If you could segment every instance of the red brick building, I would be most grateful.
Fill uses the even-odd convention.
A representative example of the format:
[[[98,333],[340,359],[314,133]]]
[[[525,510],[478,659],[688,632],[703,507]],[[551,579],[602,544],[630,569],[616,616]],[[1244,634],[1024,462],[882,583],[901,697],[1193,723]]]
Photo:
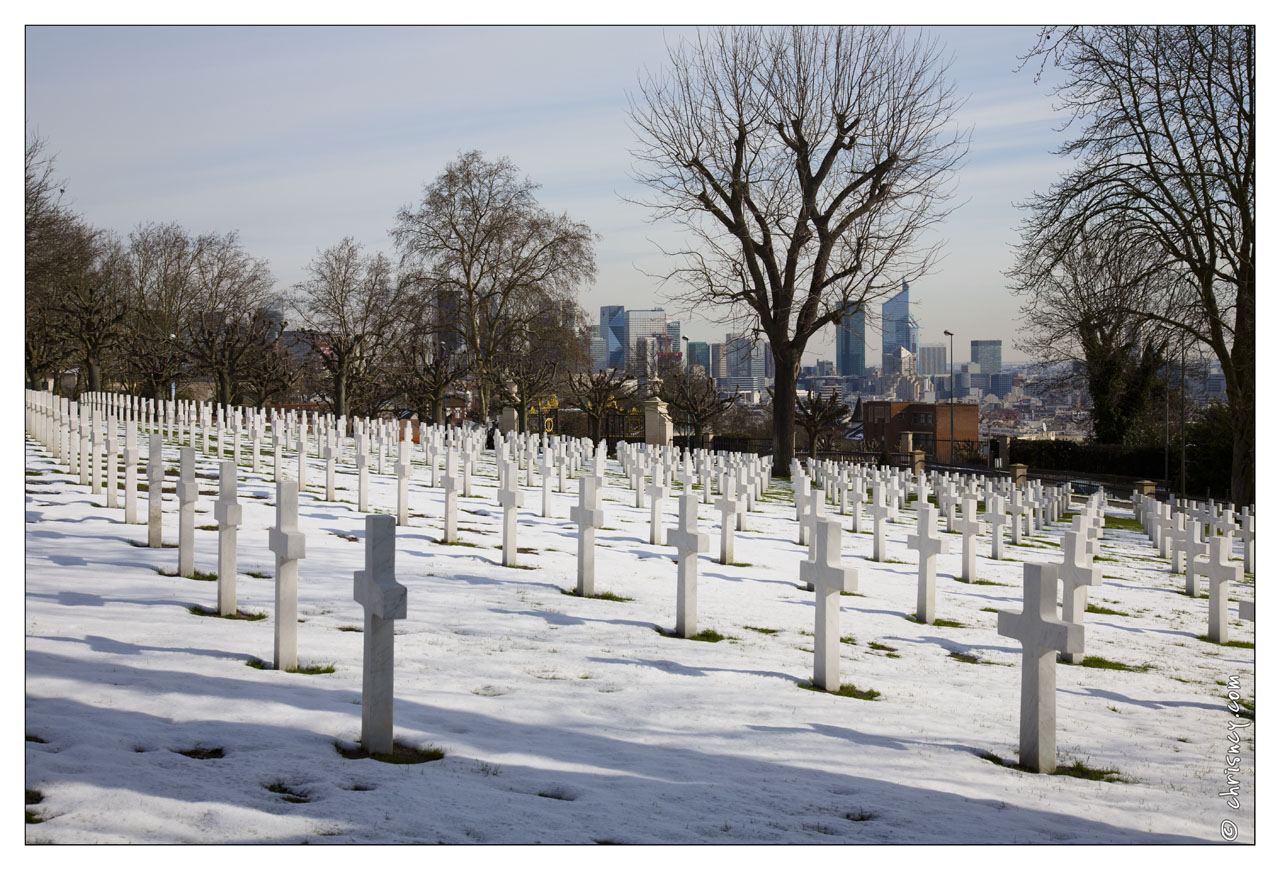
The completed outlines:
[[[979,407],[975,404],[931,404],[896,401],[864,401],[862,405],[863,438],[881,441],[890,452],[900,450],[903,433],[912,434],[912,446],[939,462],[947,463],[951,461],[952,447],[956,442],[965,442],[976,447],[979,437]],[[951,422],[954,411],[954,435],[951,430]]]

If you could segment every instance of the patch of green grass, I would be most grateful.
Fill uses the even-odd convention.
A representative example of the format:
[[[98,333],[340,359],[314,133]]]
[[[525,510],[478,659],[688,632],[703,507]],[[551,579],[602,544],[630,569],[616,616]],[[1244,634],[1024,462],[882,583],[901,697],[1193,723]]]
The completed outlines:
[[[204,572],[194,568],[191,579],[207,582],[215,581],[217,580],[217,576],[216,572]]]
[[[380,762],[394,764],[416,764],[434,761],[445,757],[446,750],[431,744],[421,748],[395,742],[391,753],[370,753],[361,746],[349,747],[335,742],[335,748],[343,758],[350,760],[369,758]]]
[[[1236,648],[1247,649],[1255,649],[1254,643],[1245,641],[1235,640],[1229,640],[1218,645]],[[1198,635],[1198,639],[1205,642],[1211,642],[1207,635]]]
[[[1104,517],[1104,528],[1122,529],[1126,530],[1142,532],[1143,528],[1142,523],[1138,520],[1133,518],[1108,515]]]
[[[206,607],[199,605],[193,605],[188,608],[188,612],[194,615],[208,617],[214,617],[234,620],[253,621],[263,620],[267,617],[267,613],[260,611],[253,611],[237,610],[235,614],[223,617],[216,609]]]
[[[44,739],[36,735],[28,734],[25,736],[26,742],[31,742],[35,743],[44,744],[48,742]]]
[[[856,645],[856,638],[852,635],[847,635],[840,637],[840,642],[845,644],[852,645]]]
[[[1109,768],[1096,768],[1090,766],[1085,762],[1078,759],[1066,765],[1060,765],[1049,774],[1109,782],[1129,782],[1133,781],[1120,774],[1117,770]],[[984,760],[1007,768],[1029,772],[1034,772],[1013,761],[1004,759],[992,752],[985,751],[978,753],[978,757]]]
[[[346,625],[337,627],[339,631],[348,632],[352,632],[361,633],[364,631],[361,627]]]
[[[43,801],[44,797],[40,790],[27,788],[25,791],[25,804],[29,806],[39,804]]]
[[[935,618],[932,626],[954,628],[965,628],[969,626],[958,621],[946,618]],[[924,624],[918,619],[916,615],[912,614],[905,617],[910,621],[920,624]]]
[[[25,473],[28,476],[41,476],[46,473],[38,470],[26,470]]]
[[[908,561],[891,558],[887,558],[881,561],[886,563],[899,564],[909,565],[914,563]]]
[[[744,628],[760,633],[768,635],[778,634],[780,630],[778,629],[767,628],[749,625],[745,625]]]
[[[199,530],[212,531],[218,531],[219,526],[215,524],[209,524],[205,525],[199,525],[194,528]]]
[[[951,651],[948,655],[949,658],[966,663],[975,664],[984,663],[976,656],[968,653],[957,651]]]
[[[1113,782],[1131,782],[1131,780],[1123,776],[1115,768],[1098,768],[1090,766],[1085,762],[1077,759],[1066,765],[1060,765],[1053,771],[1052,775],[1066,776],[1094,781]]]
[[[812,691],[864,700],[873,700],[879,697],[880,693],[873,689],[858,689],[853,683],[842,683],[838,689],[829,693],[809,682],[799,684],[800,688]]]
[[[277,781],[266,785],[266,790],[274,794],[280,795],[286,802],[295,803],[305,803],[309,802],[309,798],[305,792],[296,791],[282,782]]]
[[[1089,603],[1086,608],[1086,612],[1103,615],[1109,615],[1122,616],[1127,617],[1132,615],[1125,612],[1114,610],[1101,606]]]
[[[600,592],[584,596],[580,596],[576,589],[570,589],[560,588],[561,594],[570,596],[618,602],[629,602],[634,600],[633,598],[622,596],[609,592]]]
[[[898,652],[897,648],[874,641],[868,643],[868,645],[871,649],[886,652]]]
[[[688,640],[692,640],[713,643],[725,640],[730,640],[735,639],[728,636],[722,635],[712,629],[705,629],[687,638]],[[660,627],[655,627],[656,631],[666,637],[673,638],[679,637],[674,631],[670,631]]]
[[[1083,657],[1080,666],[1091,668],[1137,672],[1147,672],[1155,666],[1149,664],[1143,665],[1129,665],[1094,655]]]
[[[989,607],[985,607],[980,609],[981,613],[982,612],[998,613],[999,611],[995,608]]]
[[[732,567],[753,567],[752,563],[738,562],[730,562],[725,564]]]
[[[972,585],[1001,586],[1008,586],[1009,584],[1000,583],[995,581],[983,579],[975,579],[968,582]]]
[[[241,572],[247,576],[259,579],[270,579],[272,575],[262,572],[250,571],[245,572]]]
[[[1094,561],[1107,562],[1118,562],[1121,561],[1115,558],[1098,555],[1094,556]]]
[[[873,820],[878,817],[877,813],[860,808],[856,811],[844,813],[844,816],[847,820],[855,822],[861,822]]]
[[[529,547],[523,547],[517,546],[517,554],[534,554],[539,553],[537,549]],[[503,549],[502,545],[500,544],[494,547],[494,549],[501,550]]]

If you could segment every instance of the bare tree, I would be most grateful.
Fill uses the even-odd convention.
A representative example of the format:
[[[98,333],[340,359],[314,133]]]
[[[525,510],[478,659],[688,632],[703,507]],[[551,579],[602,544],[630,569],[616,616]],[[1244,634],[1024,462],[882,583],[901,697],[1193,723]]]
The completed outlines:
[[[403,285],[395,276],[389,259],[383,254],[362,255],[362,246],[349,237],[318,253],[307,267],[311,277],[295,286],[292,301],[302,327],[301,338],[310,346],[331,379],[330,402],[334,415],[349,415],[351,394],[358,393],[362,409],[374,408],[390,397],[389,384],[380,382],[380,370],[388,362],[396,340],[402,314]]]
[[[27,139],[25,154],[25,310],[24,355],[27,384],[33,388],[41,387],[45,379],[60,371],[72,361],[73,347],[63,326],[60,310],[67,274],[76,272],[83,249],[83,224],[62,201],[65,184],[54,176],[54,156],[47,153],[47,142],[36,134]]]
[[[1077,130],[1059,151],[1075,159],[1075,166],[1047,192],[1027,203],[1032,213],[1022,243],[1033,255],[1070,250],[1070,239],[1084,239],[1104,225],[1118,252],[1153,250],[1159,252],[1152,269],[1180,271],[1184,280],[1168,282],[1166,295],[1136,298],[1125,305],[1127,313],[1153,320],[1209,348],[1223,367],[1234,439],[1231,490],[1234,502],[1247,505],[1254,497],[1255,437],[1255,216],[1256,194],[1255,90],[1255,29],[1250,26],[1047,27],[1025,59],[1058,66],[1066,76],[1054,93]]]
[[[692,436],[697,445],[701,445],[704,437],[714,422],[725,414],[736,403],[736,396],[720,398],[714,380],[701,374],[692,372],[684,365],[668,365],[661,370],[661,385],[659,396],[669,406],[673,420],[678,423],[684,422],[692,431]]]
[[[583,411],[587,419],[589,437],[594,441],[599,441],[603,436],[604,419],[612,411],[621,411],[635,399],[634,385],[626,375],[613,369],[591,372],[570,372],[565,379],[566,403]]]
[[[1049,253],[1044,249],[1022,248],[1010,274],[1014,291],[1028,298],[1022,309],[1024,328],[1015,344],[1042,364],[1046,372],[1059,371],[1050,387],[1087,387],[1092,401],[1091,414],[1095,441],[1108,444],[1134,444],[1138,424],[1152,403],[1170,339],[1169,329],[1156,321],[1130,313],[1135,300],[1144,299],[1143,308],[1172,295],[1164,282],[1181,280],[1177,273],[1152,269],[1152,252],[1141,253],[1113,243],[1103,227],[1090,239],[1071,240],[1067,250]]]
[[[253,315],[248,327],[249,335],[248,347],[240,362],[237,379],[240,392],[240,401],[259,408],[268,403],[282,401],[295,392],[301,383],[301,365],[284,341],[283,334],[286,323],[270,310],[260,309]]]
[[[404,301],[404,325],[394,351],[394,356],[390,369],[391,377],[406,408],[416,412],[420,420],[442,425],[445,421],[445,401],[452,389],[463,381],[469,370],[469,359],[459,348],[459,338],[452,328],[452,320],[448,315],[448,299],[428,289],[408,295]]]
[[[64,250],[58,259],[60,267],[52,279],[58,288],[54,310],[57,316],[57,327],[67,337],[75,357],[83,366],[84,384],[89,391],[101,391],[105,387],[104,366],[113,353],[121,337],[128,313],[127,299],[123,291],[124,255],[120,241],[77,220],[69,227],[64,239]]]
[[[796,421],[807,434],[809,441],[809,448],[811,455],[815,455],[834,432],[839,431],[847,422],[851,411],[848,405],[843,402],[837,392],[833,390],[825,396],[820,392],[816,394],[810,389],[804,398],[798,400],[796,404]]]
[[[571,220],[567,214],[555,215],[539,207],[534,194],[538,186],[518,176],[518,169],[506,157],[490,163],[479,151],[461,154],[430,185],[424,185],[421,201],[399,211],[392,236],[402,256],[402,266],[417,268],[439,291],[456,293],[456,328],[471,358],[482,419],[489,419],[492,393],[501,386],[501,354],[516,345],[529,323],[544,312],[572,305],[578,284],[595,276],[593,237],[587,225]]]
[[[252,258],[240,245],[235,232],[222,236],[208,236],[202,240],[194,264],[194,296],[191,314],[184,324],[180,337],[196,369],[214,379],[217,403],[230,404],[239,398],[242,378],[252,355],[268,337],[263,333],[271,328],[267,312],[281,304],[272,294],[274,282],[265,262]]]
[[[130,312],[129,321],[121,342],[121,358],[128,378],[156,399],[167,397],[170,386],[184,376],[188,367],[188,358],[182,347],[181,335],[194,314],[197,297],[196,266],[208,237],[193,237],[177,223],[140,225],[129,235],[124,277]]]
[[[682,286],[674,295],[693,307],[718,306],[729,319],[752,319],[771,344],[776,366],[776,408],[773,417],[774,473],[786,475],[794,450],[796,386],[802,354],[810,338],[851,306],[885,296],[929,270],[938,250],[922,241],[923,231],[944,217],[948,181],[966,146],[951,123],[956,105],[936,43],[886,28],[720,28],[669,49],[669,72],[643,80],[630,114],[641,144],[634,153],[639,180],[654,190],[654,219],[670,219],[687,230],[693,241],[689,248],[669,252],[680,261],[664,278]]]

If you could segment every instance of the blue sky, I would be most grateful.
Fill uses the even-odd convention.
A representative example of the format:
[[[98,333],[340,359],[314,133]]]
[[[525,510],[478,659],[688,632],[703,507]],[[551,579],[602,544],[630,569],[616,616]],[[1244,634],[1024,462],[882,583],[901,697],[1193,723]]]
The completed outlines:
[[[101,27],[29,27],[26,31],[26,125],[47,139],[74,207],[93,224],[125,234],[138,223],[176,221],[194,232],[237,230],[248,251],[268,261],[281,290],[298,281],[317,250],[350,235],[371,249],[392,250],[387,234],[399,206],[409,204],[461,149],[508,156],[537,184],[542,205],[586,222],[599,234],[597,282],[583,289],[580,302],[594,316],[603,304],[662,305],[661,290],[642,270],[660,272],[663,262],[652,242],[671,232],[647,223],[645,210],[621,198],[645,194],[631,181],[626,96],[643,67],[664,64],[664,39],[675,40],[688,29],[648,27],[427,27],[423,28]],[[970,339],[1004,339],[1006,359],[1017,358],[1018,302],[1005,287],[1019,213],[1013,204],[1050,185],[1066,161],[1051,154],[1064,137],[1044,84],[1035,85],[1030,69],[1015,74],[1016,55],[1034,44],[1035,27],[930,27],[954,57],[951,76],[966,104],[958,120],[973,131],[969,155],[956,180],[957,209],[943,226],[944,256],[935,272],[912,285],[921,342],[942,342],[944,328],[956,333],[956,360],[967,359]],[[694,340],[721,340],[726,326],[680,314],[665,304]],[[834,357],[833,333],[812,341],[806,360]],[[879,352],[879,335],[869,337],[869,360]]]

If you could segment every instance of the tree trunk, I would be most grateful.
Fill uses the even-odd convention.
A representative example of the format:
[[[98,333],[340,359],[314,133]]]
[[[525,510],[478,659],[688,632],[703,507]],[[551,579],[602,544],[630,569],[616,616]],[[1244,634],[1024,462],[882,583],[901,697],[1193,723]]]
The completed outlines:
[[[334,414],[339,417],[347,415],[347,377],[345,373],[341,372],[335,372],[333,376],[334,388]]]
[[[101,392],[102,388],[102,371],[100,362],[96,358],[90,357],[86,359],[88,391],[93,392]]]
[[[799,365],[799,354],[794,354],[787,348],[774,343],[775,377],[773,407],[773,477],[789,477],[791,461],[794,457],[794,445],[796,402],[796,389]]]
[[[431,405],[431,417],[435,425],[439,426],[445,424],[445,409],[443,397],[432,398]]]

